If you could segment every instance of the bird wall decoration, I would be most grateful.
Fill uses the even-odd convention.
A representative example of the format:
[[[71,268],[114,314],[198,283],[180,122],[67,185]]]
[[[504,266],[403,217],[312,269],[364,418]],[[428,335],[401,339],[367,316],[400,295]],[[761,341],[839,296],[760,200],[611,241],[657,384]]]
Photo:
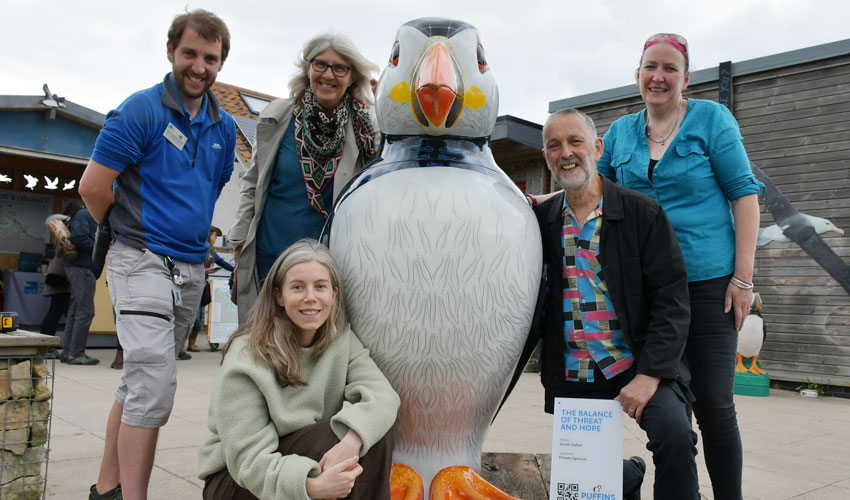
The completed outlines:
[[[794,226],[809,226],[819,235],[829,232],[835,232],[840,235],[844,235],[844,231],[833,224],[830,220],[801,213],[798,213],[793,215],[780,226],[776,224],[758,230],[757,248],[762,247],[772,242],[789,242],[793,241],[789,237],[785,235],[785,231]]]
[[[25,187],[28,189],[33,190],[38,183],[39,182],[38,178],[27,174],[23,174],[26,181],[26,183]]]
[[[385,143],[377,159],[345,188],[324,231],[342,272],[346,305],[354,329],[403,400],[393,432],[395,440],[393,498],[458,498],[513,499],[477,476],[485,433],[504,394],[529,331],[538,294],[542,265],[542,250],[536,220],[522,193],[494,161],[488,139],[498,114],[498,90],[477,29],[465,22],[425,17],[405,23],[399,29],[376,91],[376,112]]]

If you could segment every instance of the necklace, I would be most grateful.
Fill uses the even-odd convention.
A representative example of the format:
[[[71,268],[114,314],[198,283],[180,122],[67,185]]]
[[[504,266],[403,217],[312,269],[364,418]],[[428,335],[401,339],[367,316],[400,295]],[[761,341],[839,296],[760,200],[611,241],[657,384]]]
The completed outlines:
[[[646,134],[647,138],[651,141],[662,145],[663,146],[665,145],[666,141],[672,134],[678,122],[680,114],[682,100],[680,99],[678,104],[676,117],[672,123],[670,128],[668,132],[662,137],[658,139],[653,138],[649,125],[647,123]]]

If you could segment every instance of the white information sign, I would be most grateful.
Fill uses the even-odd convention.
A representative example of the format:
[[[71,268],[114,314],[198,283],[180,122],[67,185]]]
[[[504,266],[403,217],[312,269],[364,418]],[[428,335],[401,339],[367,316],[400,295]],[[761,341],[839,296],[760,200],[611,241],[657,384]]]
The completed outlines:
[[[623,415],[620,403],[614,400],[606,400],[567,398],[555,398],[550,487],[549,500],[622,500]]]
[[[230,299],[230,293],[227,279],[217,278],[210,278],[209,282],[211,287],[211,302],[209,306],[210,317],[208,322],[209,334],[209,342],[223,344],[227,342],[238,326],[237,306]]]

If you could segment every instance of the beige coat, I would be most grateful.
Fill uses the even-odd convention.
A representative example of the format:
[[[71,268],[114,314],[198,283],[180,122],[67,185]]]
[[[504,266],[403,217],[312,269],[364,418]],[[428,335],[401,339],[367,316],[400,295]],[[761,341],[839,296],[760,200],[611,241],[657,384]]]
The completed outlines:
[[[267,192],[272,180],[278,151],[284,135],[291,121],[293,102],[289,99],[277,99],[269,104],[261,114],[258,122],[256,144],[253,151],[252,164],[241,179],[241,194],[237,209],[236,221],[228,232],[228,238],[235,246],[243,245],[236,269],[239,324],[246,321],[258,294],[260,284],[256,268],[256,233],[266,200]],[[363,167],[363,160],[357,147],[353,126],[349,120],[344,140],[346,146],[334,176],[334,187],[333,199],[336,200],[341,190]],[[370,107],[369,111],[375,131],[375,146],[381,142],[374,113],[374,108]]]

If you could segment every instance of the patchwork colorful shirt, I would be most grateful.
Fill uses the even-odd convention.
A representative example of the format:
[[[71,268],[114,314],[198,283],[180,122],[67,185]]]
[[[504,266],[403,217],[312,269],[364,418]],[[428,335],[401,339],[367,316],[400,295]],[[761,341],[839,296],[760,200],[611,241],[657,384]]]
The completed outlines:
[[[597,257],[602,227],[603,201],[591,212],[583,226],[579,227],[573,212],[564,197],[562,214],[564,222],[562,233],[563,262],[562,277],[570,285],[563,290],[564,334],[567,347],[566,358],[566,380],[576,382],[594,382],[594,369],[597,365],[608,380],[631,367],[634,362],[634,358],[626,342],[605,284],[598,274],[600,267]]]

